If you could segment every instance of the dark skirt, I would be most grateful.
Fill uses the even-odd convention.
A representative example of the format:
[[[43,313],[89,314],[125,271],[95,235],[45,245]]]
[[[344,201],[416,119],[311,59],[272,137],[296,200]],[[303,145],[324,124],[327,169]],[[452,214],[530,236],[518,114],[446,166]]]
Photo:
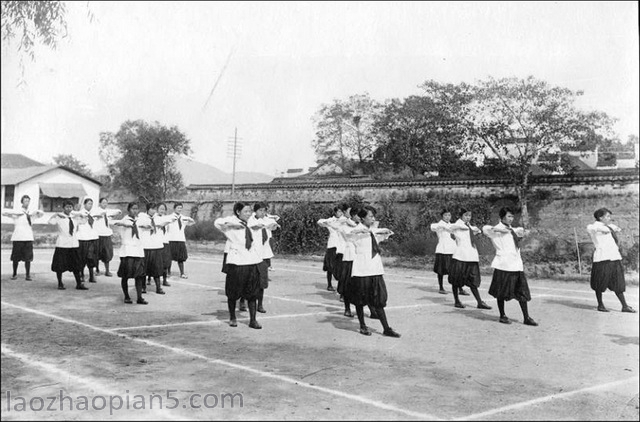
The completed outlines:
[[[144,249],[144,258],[145,272],[146,276],[153,277],[158,277],[162,276],[163,272],[163,249]]]
[[[120,265],[117,272],[117,276],[121,278],[137,278],[145,276],[145,269],[144,258],[140,257],[120,257]]]
[[[75,248],[66,248],[56,247],[54,253],[51,266],[51,271],[58,273],[62,273],[67,271],[74,272],[79,272],[83,269],[78,246]]]
[[[478,288],[481,283],[480,271],[478,262],[473,262],[459,261],[455,259],[452,259],[449,269],[449,275],[448,280],[451,285],[456,288],[465,286]]]
[[[186,246],[186,242],[178,241],[170,241],[169,244],[170,245],[171,257],[173,261],[182,262],[186,261],[188,258],[187,250]]]
[[[351,277],[352,268],[353,264],[353,261],[341,261],[338,268],[336,277],[338,281],[337,292],[342,295],[345,296],[346,287]]]
[[[221,273],[222,272],[226,274],[228,270],[227,259],[228,253],[225,252],[223,255],[223,260]]]
[[[265,259],[259,264],[258,265],[257,263],[260,276],[260,289],[264,289],[268,288],[268,279],[269,281],[268,272],[268,264]]]
[[[79,248],[80,256],[83,267],[86,265],[91,268],[98,266],[98,238],[93,240],[79,240]]]
[[[13,261],[20,261],[29,262],[33,261],[33,241],[12,241],[12,250],[10,260]]]
[[[384,308],[386,305],[388,297],[385,283],[382,275],[374,275],[376,276],[356,277],[352,277],[350,281],[347,284],[345,294],[349,301],[349,303],[359,306],[369,305],[373,308]]]
[[[267,264],[269,269],[271,266],[271,258],[264,259],[264,260]]]
[[[163,266],[163,270],[168,270],[170,268],[172,260],[171,257],[171,251],[169,243],[164,243],[163,246],[162,254]]]
[[[336,248],[334,247],[332,248],[328,248],[325,253],[323,267],[323,271],[329,272],[333,273],[333,268],[335,264],[336,256]]]
[[[106,263],[110,262],[113,258],[114,253],[113,252],[113,245],[111,236],[100,236],[98,240],[98,260]]]
[[[495,269],[493,275],[489,290],[489,294],[499,300],[510,301],[508,300],[514,299],[520,302],[526,302],[531,300],[530,291],[526,277],[523,271],[516,271],[512,272]]]
[[[246,265],[239,266],[234,264],[227,264],[227,272],[225,286],[225,294],[229,300],[237,300],[241,298],[248,300],[256,300],[260,290],[260,276],[258,266],[258,264]]]
[[[616,293],[621,293],[625,291],[626,285],[624,275],[624,270],[621,260],[612,261],[608,259],[607,261],[595,262],[592,265],[590,282],[591,287],[594,291],[603,292],[608,288]]]
[[[340,279],[341,270],[342,264],[343,254],[341,253],[337,253],[334,260],[333,265],[331,269],[331,272],[334,278],[339,281]]]
[[[452,254],[445,254],[435,253],[435,259],[433,271],[440,276],[449,274],[449,269],[451,265]]]

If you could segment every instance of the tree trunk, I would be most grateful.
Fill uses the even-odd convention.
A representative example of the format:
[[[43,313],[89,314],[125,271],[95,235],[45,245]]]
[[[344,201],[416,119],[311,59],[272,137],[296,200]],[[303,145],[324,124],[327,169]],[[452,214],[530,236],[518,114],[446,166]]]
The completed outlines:
[[[520,203],[521,207],[521,223],[523,228],[528,229],[529,225],[529,218],[527,201],[528,189],[528,175],[525,175],[522,181],[521,185],[516,187],[518,195],[518,199]]]

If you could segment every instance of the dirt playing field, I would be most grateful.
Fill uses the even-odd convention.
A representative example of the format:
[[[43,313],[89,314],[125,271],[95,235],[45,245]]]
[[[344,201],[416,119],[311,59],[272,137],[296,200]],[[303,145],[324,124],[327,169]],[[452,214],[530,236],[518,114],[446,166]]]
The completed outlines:
[[[603,295],[611,313],[596,312],[594,295],[588,284],[531,279],[530,315],[541,324],[537,327],[524,326],[518,303],[511,301],[505,306],[513,325],[499,324],[496,301],[486,293],[491,279],[484,276],[480,294],[493,310],[477,310],[472,296],[463,296],[467,309],[454,309],[452,294],[440,295],[433,272],[388,268],[385,277],[389,293],[387,312],[390,325],[403,335],[399,339],[384,337],[378,320],[367,320],[374,334],[368,338],[358,333],[357,319],[345,317],[337,295],[327,291],[321,261],[276,259],[265,299],[266,314],[258,314],[263,330],[249,329],[247,313],[240,313],[238,328],[229,327],[220,254],[194,255],[186,262],[187,280],[171,277],[166,296],[156,295],[151,287],[146,297],[150,305],[124,304],[119,279],[100,275],[89,291],[75,291],[72,274],[65,273],[66,291],[56,290],[55,274],[49,270],[53,250],[35,250],[34,281],[25,281],[22,263],[17,281],[10,280],[10,250],[2,250],[2,369],[0,405],[3,420],[49,419],[64,420],[104,419],[135,420],[154,419],[403,420],[638,420],[639,314],[623,314],[613,292]],[[627,286],[628,304],[638,309],[638,286]],[[117,256],[111,270],[117,269]]]

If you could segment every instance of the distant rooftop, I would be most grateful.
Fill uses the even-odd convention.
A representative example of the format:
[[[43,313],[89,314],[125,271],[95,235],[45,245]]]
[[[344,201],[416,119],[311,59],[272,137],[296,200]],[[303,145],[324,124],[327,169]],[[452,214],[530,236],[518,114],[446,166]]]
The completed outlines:
[[[46,165],[44,164],[29,158],[21,154],[0,154],[1,158],[1,168],[6,169],[17,169],[33,167],[44,166]]]

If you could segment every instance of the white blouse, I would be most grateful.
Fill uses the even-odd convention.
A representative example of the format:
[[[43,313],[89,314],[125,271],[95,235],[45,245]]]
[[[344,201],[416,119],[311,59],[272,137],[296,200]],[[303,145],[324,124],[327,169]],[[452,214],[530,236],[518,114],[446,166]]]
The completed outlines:
[[[245,265],[252,265],[257,264],[263,261],[261,254],[262,245],[261,244],[261,230],[250,230],[252,238],[250,250],[246,248],[245,235],[245,228],[229,228],[225,223],[242,224],[241,220],[236,215],[219,218],[214,221],[215,227],[222,231],[225,235],[230,243],[227,258],[227,264],[232,264],[240,266]]]
[[[259,229],[260,233],[259,237],[261,249],[261,255],[263,259],[271,259],[274,255],[270,244],[270,240],[272,237],[272,230],[265,228],[267,241],[263,243],[262,229]],[[258,224],[269,226],[277,222],[273,219],[268,217],[257,219],[254,214],[248,219],[248,225],[251,226]]]
[[[507,226],[501,222],[494,226],[487,225],[482,228],[484,234],[490,238],[496,250],[496,254],[492,262],[491,266],[495,269],[512,272],[519,272],[524,270],[523,263],[519,249],[516,248],[515,242],[511,233],[503,233],[495,230],[497,229],[508,230]],[[520,227],[513,229],[516,235],[521,239],[524,235],[524,229]]]
[[[337,232],[337,224],[339,219],[334,216],[327,219],[322,219],[318,220],[317,224],[328,229],[329,231],[329,237],[327,243],[327,249],[336,247],[336,253],[343,253],[344,249],[344,244],[341,239]],[[345,218],[344,216],[340,218]]]
[[[29,215],[33,223],[34,219],[43,214],[40,210],[33,211],[27,211],[22,208],[18,210],[5,210],[1,213],[12,218],[14,223],[14,230],[11,237],[11,241],[33,241],[34,239],[33,230],[27,219],[27,214]]]
[[[477,249],[471,244],[470,234],[468,226],[459,218],[455,223],[451,225],[451,229],[456,238],[456,248],[453,254],[452,259],[465,262],[479,262],[479,257]],[[471,226],[471,229],[478,229],[474,226]]]
[[[167,225],[170,221],[167,216],[158,216],[156,213],[152,218],[146,213],[139,213],[137,221],[137,225],[150,225],[155,224],[156,228],[154,233],[151,228],[139,228],[140,236],[142,241],[143,249],[161,249],[164,247],[162,227]]]
[[[616,261],[622,259],[619,249],[611,233],[611,231],[604,223],[597,221],[587,226],[587,230],[596,249],[595,249],[593,257],[593,262],[612,261]],[[617,231],[621,230],[617,226],[610,224],[613,230]]]
[[[356,246],[348,236],[355,228],[358,224],[349,219],[350,223],[342,224],[338,229],[339,235],[344,239],[345,245],[343,255],[343,261],[353,261],[355,257],[356,251]]]
[[[118,209],[104,209],[100,207],[92,208],[91,214],[96,221],[94,221],[94,228],[99,236],[110,236],[114,233],[110,226],[110,222],[113,217],[118,216],[122,212]]]
[[[175,217],[175,221],[171,223],[167,226],[167,231],[166,236],[169,241],[175,241],[186,242],[184,231],[186,226],[194,224],[192,219],[181,214],[173,213]],[[181,227],[178,221],[180,221]]]
[[[49,220],[49,224],[57,226],[58,232],[55,247],[58,248],[79,248],[79,242],[77,238],[77,229],[83,218],[79,216],[77,212],[72,211],[71,215],[63,217],[55,213]],[[73,221],[73,235],[70,234],[70,221]]]
[[[379,253],[372,257],[372,244],[371,233],[373,233],[376,240],[379,243],[387,239],[391,235],[378,233],[384,229],[370,229],[360,223],[346,235],[347,239],[354,243],[355,247],[355,254],[352,269],[352,277],[362,277],[378,275],[383,275],[384,271],[381,257]],[[356,233],[362,230],[366,230],[366,233]]]
[[[438,243],[436,247],[435,253],[440,254],[454,254],[456,247],[456,241],[452,238],[450,228],[452,224],[444,221],[445,220],[440,220],[439,222],[431,224],[431,230],[437,233],[438,239]]]
[[[93,219],[93,226],[89,222],[89,216],[93,217],[90,212],[85,209],[83,209],[78,212],[86,218],[80,224],[78,228],[78,240],[86,241],[91,240],[95,240],[100,239],[95,227],[99,224],[99,220]]]
[[[135,221],[137,226],[138,224],[137,220],[129,216],[125,216],[122,220],[114,221],[114,225],[120,227],[121,231],[121,247],[119,251],[119,255],[121,258],[128,257],[144,257],[144,251],[141,238],[142,237],[141,233],[143,229],[138,226],[138,237],[132,234],[133,232],[132,226]]]

